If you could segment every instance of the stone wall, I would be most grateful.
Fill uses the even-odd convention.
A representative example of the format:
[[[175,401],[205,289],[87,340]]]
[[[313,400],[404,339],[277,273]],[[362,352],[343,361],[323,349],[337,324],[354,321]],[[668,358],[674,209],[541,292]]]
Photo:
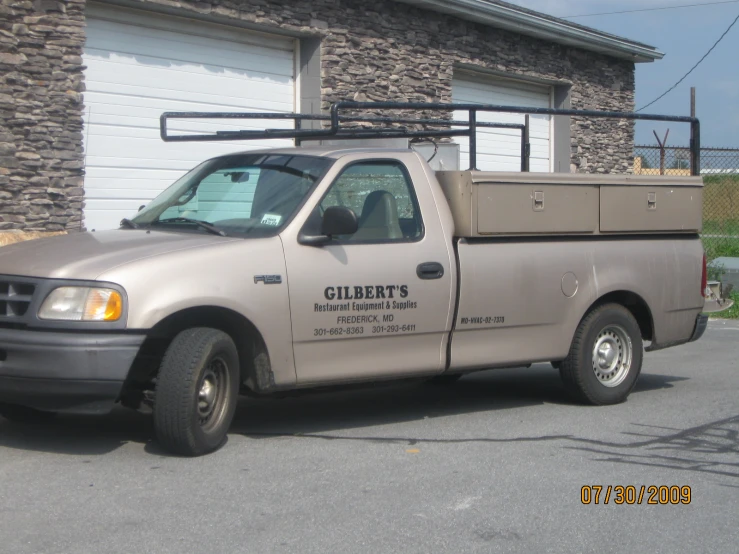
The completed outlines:
[[[387,0],[226,0],[197,1],[177,0],[129,0],[128,4],[178,10],[184,15],[208,15],[255,24],[267,31],[275,29],[321,37],[321,95],[323,107],[341,99],[451,102],[453,72],[460,64],[537,79],[546,79],[571,84],[571,108],[628,111],[634,107],[634,67],[632,63],[507,32]],[[84,0],[0,0],[0,229],[69,230],[80,229],[83,196],[82,113],[83,71],[81,53],[84,37]],[[628,172],[632,166],[633,126],[631,122],[572,119],[572,170],[583,172]]]
[[[83,193],[82,130],[82,46],[84,42],[84,0],[0,0],[0,230],[57,231],[76,229],[81,226]]]

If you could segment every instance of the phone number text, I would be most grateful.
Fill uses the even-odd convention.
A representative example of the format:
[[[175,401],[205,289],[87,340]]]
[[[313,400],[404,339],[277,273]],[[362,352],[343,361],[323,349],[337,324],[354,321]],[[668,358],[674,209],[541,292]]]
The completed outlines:
[[[372,334],[387,333],[402,333],[411,332],[415,331],[416,325],[414,324],[393,324],[389,325],[384,325],[372,326]]]
[[[356,327],[344,327],[322,328],[314,328],[314,336],[318,337],[329,336],[348,336],[359,335],[364,334],[364,327],[360,326]]]

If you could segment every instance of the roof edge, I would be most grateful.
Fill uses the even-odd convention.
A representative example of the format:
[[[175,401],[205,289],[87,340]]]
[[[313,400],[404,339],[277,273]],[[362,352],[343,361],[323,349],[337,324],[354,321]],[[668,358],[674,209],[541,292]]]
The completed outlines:
[[[499,3],[482,0],[395,0],[403,3],[412,5],[420,8],[456,16],[466,20],[480,23],[569,46],[575,47],[636,63],[652,62],[663,58],[665,54],[654,47],[563,20],[558,18],[503,2]]]

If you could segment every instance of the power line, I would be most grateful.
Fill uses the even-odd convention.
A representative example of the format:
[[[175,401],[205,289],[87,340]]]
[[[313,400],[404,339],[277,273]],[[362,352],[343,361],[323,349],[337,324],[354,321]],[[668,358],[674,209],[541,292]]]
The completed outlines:
[[[635,111],[641,111],[655,103],[661,99],[673,90],[691,74],[708,56],[729,32],[734,25],[739,21],[739,15],[736,17],[726,30],[696,64],[681,78],[671,87],[661,95],[651,102]]]
[[[666,10],[679,9],[693,7],[716,5],[722,4],[737,3],[739,0],[725,0],[721,1],[716,1],[697,4],[680,5],[649,8],[611,12],[596,13],[567,16],[556,16],[562,19],[568,19],[586,17],[591,17],[605,15],[625,14],[630,13],[644,12]]]

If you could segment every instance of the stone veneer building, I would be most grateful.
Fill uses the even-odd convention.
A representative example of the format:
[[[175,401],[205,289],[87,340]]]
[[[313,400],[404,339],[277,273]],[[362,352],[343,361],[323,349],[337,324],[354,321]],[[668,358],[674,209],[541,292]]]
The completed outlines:
[[[114,3],[79,0],[0,0],[0,230],[61,231],[111,227],[204,157],[245,147],[239,144],[163,144],[158,137],[158,115],[163,111],[259,110],[316,112],[341,99],[450,102],[454,101],[628,111],[634,108],[634,63],[658,60],[663,55],[651,47],[495,0],[128,0]],[[628,172],[632,165],[633,123],[623,121],[540,118],[532,128],[533,168],[547,171]],[[515,137],[491,134],[480,143],[503,150]],[[508,169],[504,155],[481,162],[493,169]]]

